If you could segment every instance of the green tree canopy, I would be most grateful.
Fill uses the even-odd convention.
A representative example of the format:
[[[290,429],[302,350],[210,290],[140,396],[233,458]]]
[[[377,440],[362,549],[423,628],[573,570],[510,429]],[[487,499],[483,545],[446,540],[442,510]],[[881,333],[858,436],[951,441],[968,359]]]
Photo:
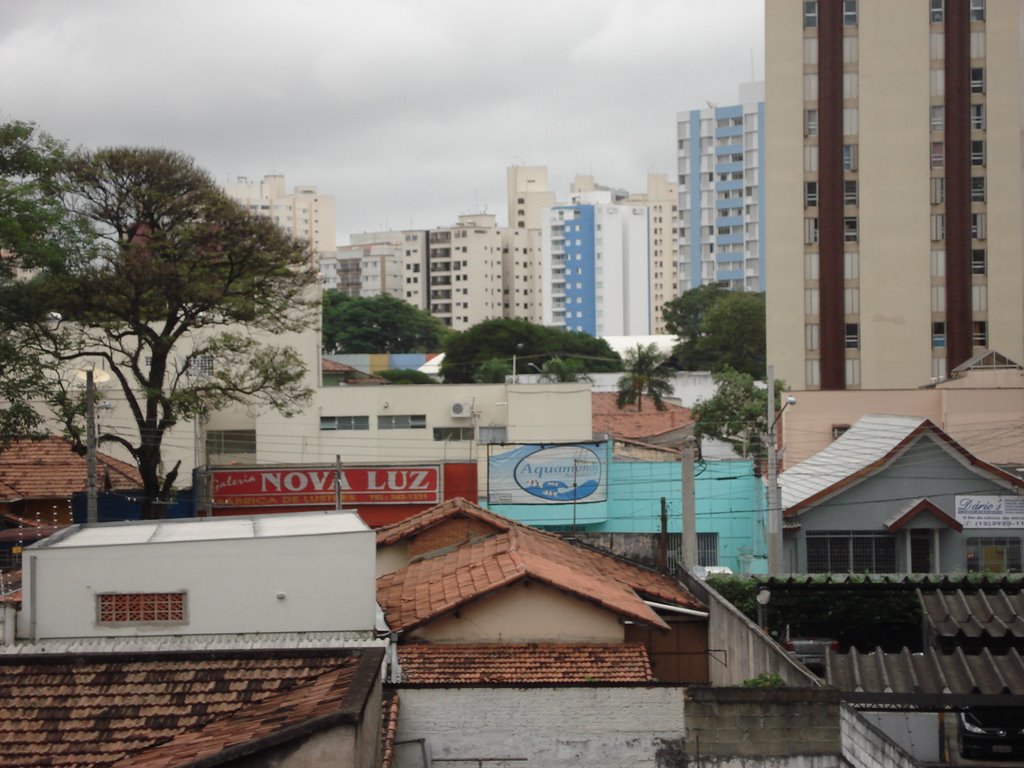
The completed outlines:
[[[617,405],[621,409],[628,405],[636,404],[638,412],[642,410],[643,395],[647,395],[654,404],[657,410],[665,410],[664,398],[673,392],[672,381],[674,371],[666,365],[669,359],[668,355],[660,352],[654,343],[646,345],[637,344],[635,348],[627,350],[624,357],[624,375],[619,379],[618,388]]]
[[[726,442],[742,457],[760,457],[764,454],[766,434],[768,430],[767,409],[767,388],[757,385],[753,376],[727,368],[713,375],[717,389],[715,396],[699,402],[691,410],[691,416],[695,419],[694,435],[698,437],[706,436]],[[784,382],[777,380],[775,384],[776,408],[780,407]]]
[[[468,383],[476,380],[477,369],[485,362],[496,359],[507,362],[510,374],[514,356],[518,373],[534,372],[532,365],[542,370],[547,361],[555,357],[579,361],[581,372],[617,371],[621,369],[621,360],[606,342],[583,333],[548,328],[519,319],[495,319],[482,322],[460,333],[453,333],[444,344],[445,358],[440,368],[445,383]]]
[[[586,367],[583,361],[579,359],[564,359],[560,357],[553,357],[546,361],[539,369],[541,381],[562,382],[590,381],[589,377],[585,374]]]
[[[65,146],[27,122],[0,123],[0,404],[0,448],[13,439],[40,436],[43,418],[33,404],[53,396],[52,380],[45,375],[44,361],[24,342],[21,332],[26,326],[46,323],[49,308],[43,303],[35,301],[16,274],[16,268],[28,270],[45,266],[58,269],[66,254],[79,250],[84,242],[82,226],[65,210],[58,193],[58,176],[66,151]]]
[[[725,290],[715,285],[707,285],[687,292],[665,305],[663,311],[667,329],[680,340],[673,353],[677,363],[682,370],[700,370],[721,371],[728,367],[759,378],[765,375],[765,294]]]
[[[273,335],[310,328],[319,302],[310,298],[317,282],[308,247],[290,238],[269,220],[251,216],[221,192],[212,178],[184,155],[160,149],[114,148],[59,157],[60,201],[75,221],[89,228],[88,248],[64,251],[62,259],[47,260],[31,280],[19,284],[31,302],[60,314],[60,323],[22,323],[18,329],[23,344],[48,358],[62,385],[66,380],[60,373],[92,365],[107,369],[132,413],[137,435],[103,434],[99,441],[120,443],[135,459],[144,483],[143,517],[159,517],[159,502],[170,497],[177,474],[177,465],[161,477],[163,435],[183,417],[199,416],[232,403],[263,405],[291,414],[309,400],[310,392],[304,385],[305,368],[295,349],[269,341]],[[67,404],[71,392],[66,386],[58,404]]]
[[[346,353],[399,353],[436,351],[442,348],[449,331],[440,320],[402,300],[386,294],[370,297],[353,297],[336,290],[329,290],[324,293],[322,342],[324,352],[329,354]]]

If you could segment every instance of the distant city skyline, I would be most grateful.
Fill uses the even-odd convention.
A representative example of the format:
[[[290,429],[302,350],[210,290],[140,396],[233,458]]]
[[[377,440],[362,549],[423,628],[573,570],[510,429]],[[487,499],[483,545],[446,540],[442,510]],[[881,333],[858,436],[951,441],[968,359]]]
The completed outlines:
[[[312,186],[336,199],[336,244],[359,232],[452,225],[459,214],[489,212],[504,226],[506,167],[517,164],[548,166],[550,188],[563,198],[575,174],[590,174],[606,185],[642,191],[649,171],[675,176],[676,114],[711,102],[733,103],[738,83],[763,78],[763,0],[720,0],[714,3],[620,0],[478,4],[462,0],[364,3],[313,1],[286,3],[181,0],[170,14],[164,5],[113,0],[100,4],[55,0],[0,4],[0,68],[18,75],[5,81],[0,102],[0,120],[26,120],[74,146],[162,146],[192,155],[220,183],[284,173],[289,186]]]

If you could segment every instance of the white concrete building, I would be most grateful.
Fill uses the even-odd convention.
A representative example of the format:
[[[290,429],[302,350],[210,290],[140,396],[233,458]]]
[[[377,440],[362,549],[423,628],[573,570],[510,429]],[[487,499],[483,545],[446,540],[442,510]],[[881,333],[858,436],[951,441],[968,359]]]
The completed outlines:
[[[296,186],[290,194],[286,191],[284,174],[268,174],[259,181],[251,181],[245,177],[239,177],[234,181],[221,185],[225,193],[252,213],[271,220],[298,239],[308,242],[316,253],[332,252],[335,247],[335,209],[333,196],[320,194],[315,186]]]

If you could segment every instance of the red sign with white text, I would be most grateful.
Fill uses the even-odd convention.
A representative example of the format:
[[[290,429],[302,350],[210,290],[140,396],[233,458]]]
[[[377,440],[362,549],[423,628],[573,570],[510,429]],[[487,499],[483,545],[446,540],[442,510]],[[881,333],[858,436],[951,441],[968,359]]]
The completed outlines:
[[[328,466],[311,467],[272,467],[247,469],[211,470],[213,507],[239,507],[316,506],[334,507],[337,497],[338,468]],[[439,466],[384,466],[380,467],[344,467],[341,471],[341,499],[344,506],[382,504],[437,504],[442,500]]]

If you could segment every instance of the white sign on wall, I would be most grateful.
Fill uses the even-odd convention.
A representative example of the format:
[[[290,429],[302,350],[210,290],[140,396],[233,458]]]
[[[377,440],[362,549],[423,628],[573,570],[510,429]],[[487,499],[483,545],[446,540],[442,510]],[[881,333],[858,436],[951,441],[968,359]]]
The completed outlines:
[[[513,504],[558,504],[605,501],[607,497],[606,445],[602,443],[576,443],[555,445],[526,445],[489,456],[488,497],[490,503]]]
[[[1024,528],[1024,498],[1017,496],[959,496],[955,496],[955,519],[966,528]]]

